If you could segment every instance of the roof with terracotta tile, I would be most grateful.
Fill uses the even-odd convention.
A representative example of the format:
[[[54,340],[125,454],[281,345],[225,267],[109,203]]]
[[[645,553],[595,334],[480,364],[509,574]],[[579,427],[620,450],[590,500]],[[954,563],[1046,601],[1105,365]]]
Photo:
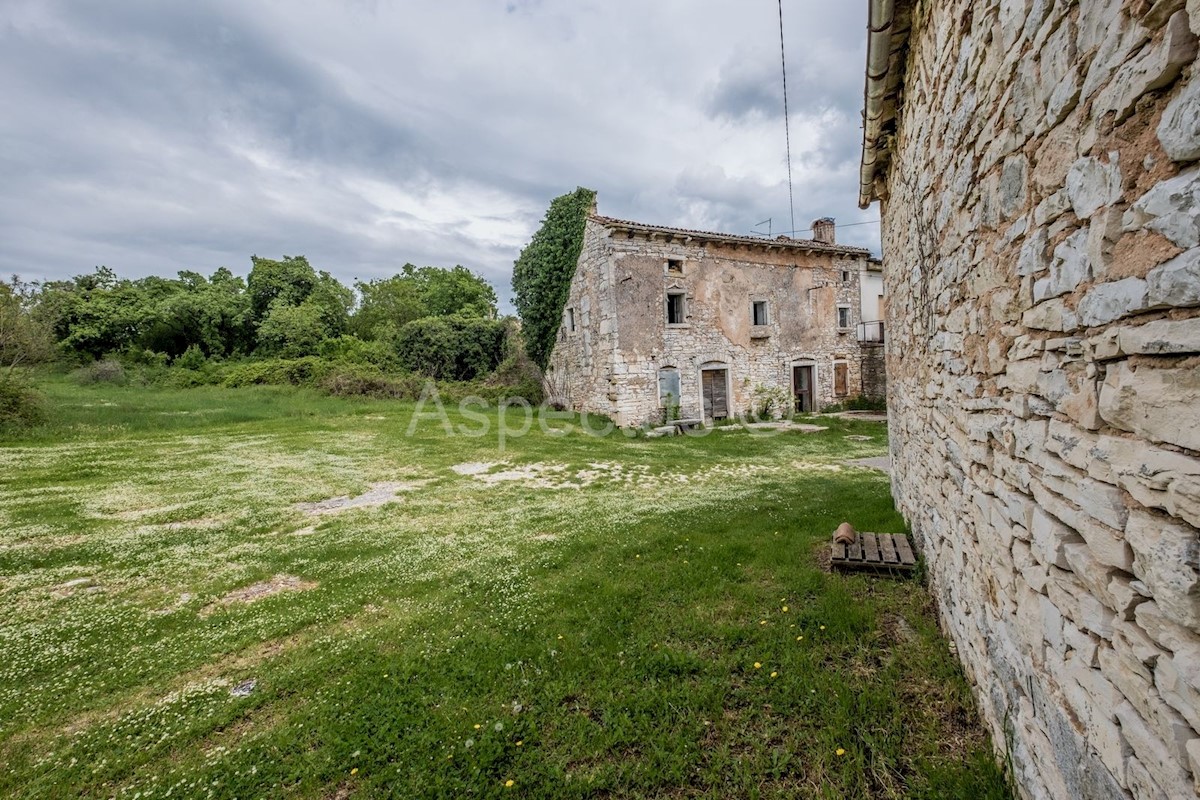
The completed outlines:
[[[626,231],[632,233],[655,234],[704,242],[714,242],[747,245],[771,248],[782,248],[860,257],[870,257],[870,250],[844,245],[828,244],[809,239],[795,239],[783,236],[771,238],[761,236],[732,234],[664,226],[617,219],[596,214],[591,214],[590,219],[611,229]]]

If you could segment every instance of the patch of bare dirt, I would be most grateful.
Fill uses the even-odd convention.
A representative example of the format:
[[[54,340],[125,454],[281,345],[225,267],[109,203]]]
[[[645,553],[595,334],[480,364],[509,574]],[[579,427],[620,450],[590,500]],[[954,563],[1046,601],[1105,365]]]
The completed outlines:
[[[296,503],[296,509],[310,515],[316,516],[339,513],[350,509],[378,507],[394,501],[401,492],[414,490],[424,485],[427,481],[409,481],[405,482],[389,482],[372,484],[367,492],[356,497],[341,496],[314,503]]]
[[[311,581],[305,581],[299,577],[286,575],[277,575],[269,580],[253,584],[233,591],[207,607],[201,614],[212,613],[217,606],[227,606],[237,603],[251,603],[276,594],[287,591],[303,591],[315,588],[319,584]]]

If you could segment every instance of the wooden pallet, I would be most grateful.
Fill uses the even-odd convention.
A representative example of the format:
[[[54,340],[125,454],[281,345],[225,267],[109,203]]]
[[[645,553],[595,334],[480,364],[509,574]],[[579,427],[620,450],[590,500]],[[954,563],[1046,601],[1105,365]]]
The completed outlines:
[[[848,545],[836,542],[832,544],[832,568],[850,571],[875,571],[880,572],[897,571],[908,572],[913,570],[916,564],[916,559],[907,536],[898,534],[859,533],[855,543]]]

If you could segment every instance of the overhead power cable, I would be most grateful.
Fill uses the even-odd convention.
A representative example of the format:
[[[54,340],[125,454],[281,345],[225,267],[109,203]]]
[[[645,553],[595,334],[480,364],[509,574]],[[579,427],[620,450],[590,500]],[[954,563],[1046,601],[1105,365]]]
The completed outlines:
[[[791,227],[794,233],[795,228],[792,171],[790,153],[790,121],[788,107],[786,60],[784,41],[784,28],[783,21],[782,0],[778,0],[781,52],[781,62],[783,82],[783,99],[785,123],[785,134],[789,203]]]

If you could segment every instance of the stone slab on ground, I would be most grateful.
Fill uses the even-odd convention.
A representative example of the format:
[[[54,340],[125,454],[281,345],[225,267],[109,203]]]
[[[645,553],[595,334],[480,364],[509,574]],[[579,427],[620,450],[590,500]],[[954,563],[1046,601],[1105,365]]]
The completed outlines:
[[[852,460],[845,463],[855,466],[859,466],[882,471],[890,475],[891,471],[891,460],[889,456],[876,457]]]

